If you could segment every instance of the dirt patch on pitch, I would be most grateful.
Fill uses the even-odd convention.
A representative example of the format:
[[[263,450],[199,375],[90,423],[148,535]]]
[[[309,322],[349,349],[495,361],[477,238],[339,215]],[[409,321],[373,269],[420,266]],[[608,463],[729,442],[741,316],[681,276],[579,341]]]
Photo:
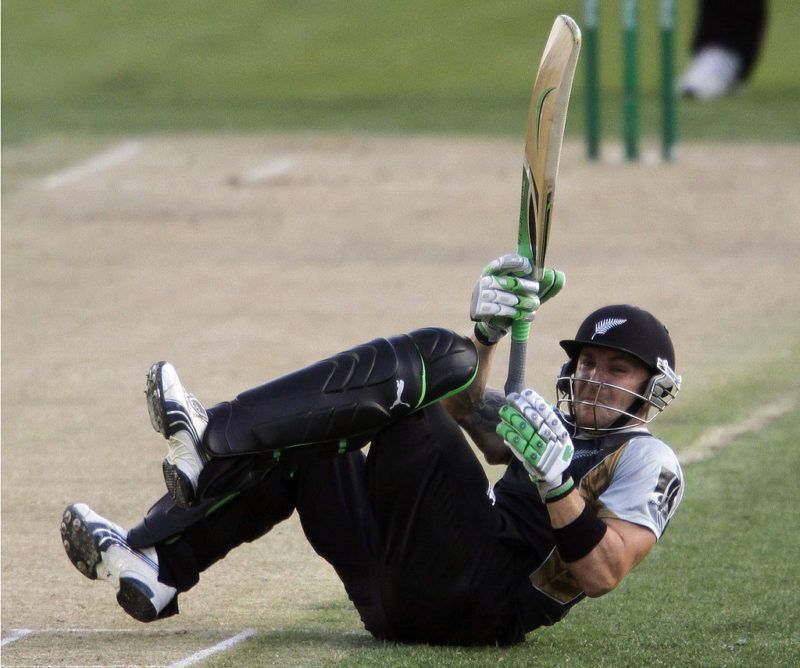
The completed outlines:
[[[282,136],[148,137],[114,143],[55,141],[3,152],[3,629],[121,629],[143,629],[116,608],[110,588],[83,580],[64,557],[57,531],[62,508],[78,499],[123,524],[133,524],[162,491],[159,468],[164,445],[150,429],[141,392],[149,363],[160,358],[174,361],[188,386],[209,403],[362,340],[434,323],[466,331],[471,284],[487,261],[514,248],[521,150],[518,142],[469,138]],[[726,145],[682,146],[678,161],[667,165],[587,164],[579,144],[567,144],[562,161],[549,263],[567,271],[568,288],[537,317],[529,367],[530,384],[550,394],[561,356],[556,340],[571,333],[588,310],[610,302],[632,302],[654,311],[672,330],[688,399],[798,341],[797,250],[800,246],[799,146]],[[183,614],[158,626],[166,634],[203,629],[280,628],[317,611],[344,594],[331,569],[311,552],[293,519],[258,543],[238,550],[183,599]],[[70,662],[60,640],[47,651],[25,652],[25,638],[3,649],[24,663]]]

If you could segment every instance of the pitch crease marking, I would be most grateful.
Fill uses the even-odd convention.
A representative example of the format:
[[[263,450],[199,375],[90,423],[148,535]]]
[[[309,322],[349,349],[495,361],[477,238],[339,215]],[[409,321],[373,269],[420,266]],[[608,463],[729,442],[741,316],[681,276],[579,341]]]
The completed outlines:
[[[192,665],[201,661],[212,655],[226,650],[252,636],[256,633],[255,629],[245,629],[236,635],[212,646],[199,651],[192,655],[175,663],[169,664],[169,668],[181,668]]]
[[[744,435],[752,433],[765,426],[771,421],[779,418],[794,409],[794,403],[789,399],[765,406],[745,419],[733,424],[711,428],[707,430],[685,451],[678,453],[680,462],[684,465],[706,460],[713,456],[717,452]]]
[[[270,181],[287,175],[294,171],[297,167],[298,160],[292,156],[281,156],[233,176],[231,180],[234,184],[245,185],[256,185]]]
[[[10,636],[3,638],[0,642],[0,646],[6,646],[6,645],[21,639],[33,633],[33,629],[13,629]]]
[[[128,141],[117,145],[73,167],[55,173],[45,178],[43,186],[47,190],[53,190],[82,180],[87,177],[114,167],[127,161],[139,153],[142,147],[142,143],[137,141]]]

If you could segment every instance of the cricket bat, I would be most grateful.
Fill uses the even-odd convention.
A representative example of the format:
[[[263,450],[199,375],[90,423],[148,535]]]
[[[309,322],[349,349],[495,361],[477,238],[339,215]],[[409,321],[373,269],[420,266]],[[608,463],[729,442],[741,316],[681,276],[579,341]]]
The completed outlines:
[[[523,167],[519,225],[518,230],[518,253],[531,260],[534,280],[541,280],[543,272],[553,212],[556,176],[558,172],[563,136],[573,79],[581,44],[581,33],[575,21],[567,15],[561,15],[556,18],[546,43],[534,84],[528,116]],[[505,389],[506,394],[523,390],[528,339],[531,325],[531,321],[518,321],[513,324],[508,374]]]

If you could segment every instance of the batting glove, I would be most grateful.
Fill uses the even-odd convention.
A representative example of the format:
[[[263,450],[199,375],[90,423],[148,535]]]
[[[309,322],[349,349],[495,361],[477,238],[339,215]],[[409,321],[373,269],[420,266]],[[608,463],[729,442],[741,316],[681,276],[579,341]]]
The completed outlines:
[[[485,268],[475,286],[471,300],[470,317],[476,322],[475,331],[477,339],[486,345],[493,345],[503,337],[517,320],[532,320],[539,305],[556,294],[564,285],[565,277],[562,272],[546,269],[541,283],[525,277],[533,273],[530,261],[521,255],[507,254],[494,260]]]
[[[542,499],[549,503],[565,496],[575,487],[571,477],[567,472],[574,452],[570,436],[550,405],[533,390],[527,389],[520,394],[512,393],[507,396],[507,402],[499,411],[501,421],[496,430],[516,458],[520,460],[531,478],[536,484]]]
[[[553,269],[545,268],[541,279],[539,282],[538,297],[541,305],[553,297],[557,295],[565,285],[566,278],[563,272]]]

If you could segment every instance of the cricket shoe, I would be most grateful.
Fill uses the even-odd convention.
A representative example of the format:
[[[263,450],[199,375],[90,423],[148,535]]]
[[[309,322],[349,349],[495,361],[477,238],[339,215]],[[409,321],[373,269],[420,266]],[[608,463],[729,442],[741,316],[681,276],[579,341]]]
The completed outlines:
[[[151,423],[154,429],[168,440],[168,453],[163,462],[162,468],[167,489],[177,505],[183,508],[190,508],[195,499],[199,476],[208,458],[202,449],[202,438],[208,423],[208,415],[198,400],[184,388],[175,369],[170,363],[161,361],[153,364],[148,372],[145,392]]]
[[[684,97],[702,100],[708,100],[720,97],[734,92],[740,83],[742,67],[742,59],[736,52],[722,47],[709,46],[702,49],[694,58],[687,71],[680,81],[678,89],[680,94]]]
[[[177,589],[160,582],[157,553],[154,548],[134,549],[127,542],[127,531],[100,516],[83,503],[69,505],[64,512],[60,528],[63,545],[68,557],[74,566],[87,578],[110,581],[117,589],[117,602],[130,615],[139,621],[146,622],[154,621],[160,613],[177,595]]]

